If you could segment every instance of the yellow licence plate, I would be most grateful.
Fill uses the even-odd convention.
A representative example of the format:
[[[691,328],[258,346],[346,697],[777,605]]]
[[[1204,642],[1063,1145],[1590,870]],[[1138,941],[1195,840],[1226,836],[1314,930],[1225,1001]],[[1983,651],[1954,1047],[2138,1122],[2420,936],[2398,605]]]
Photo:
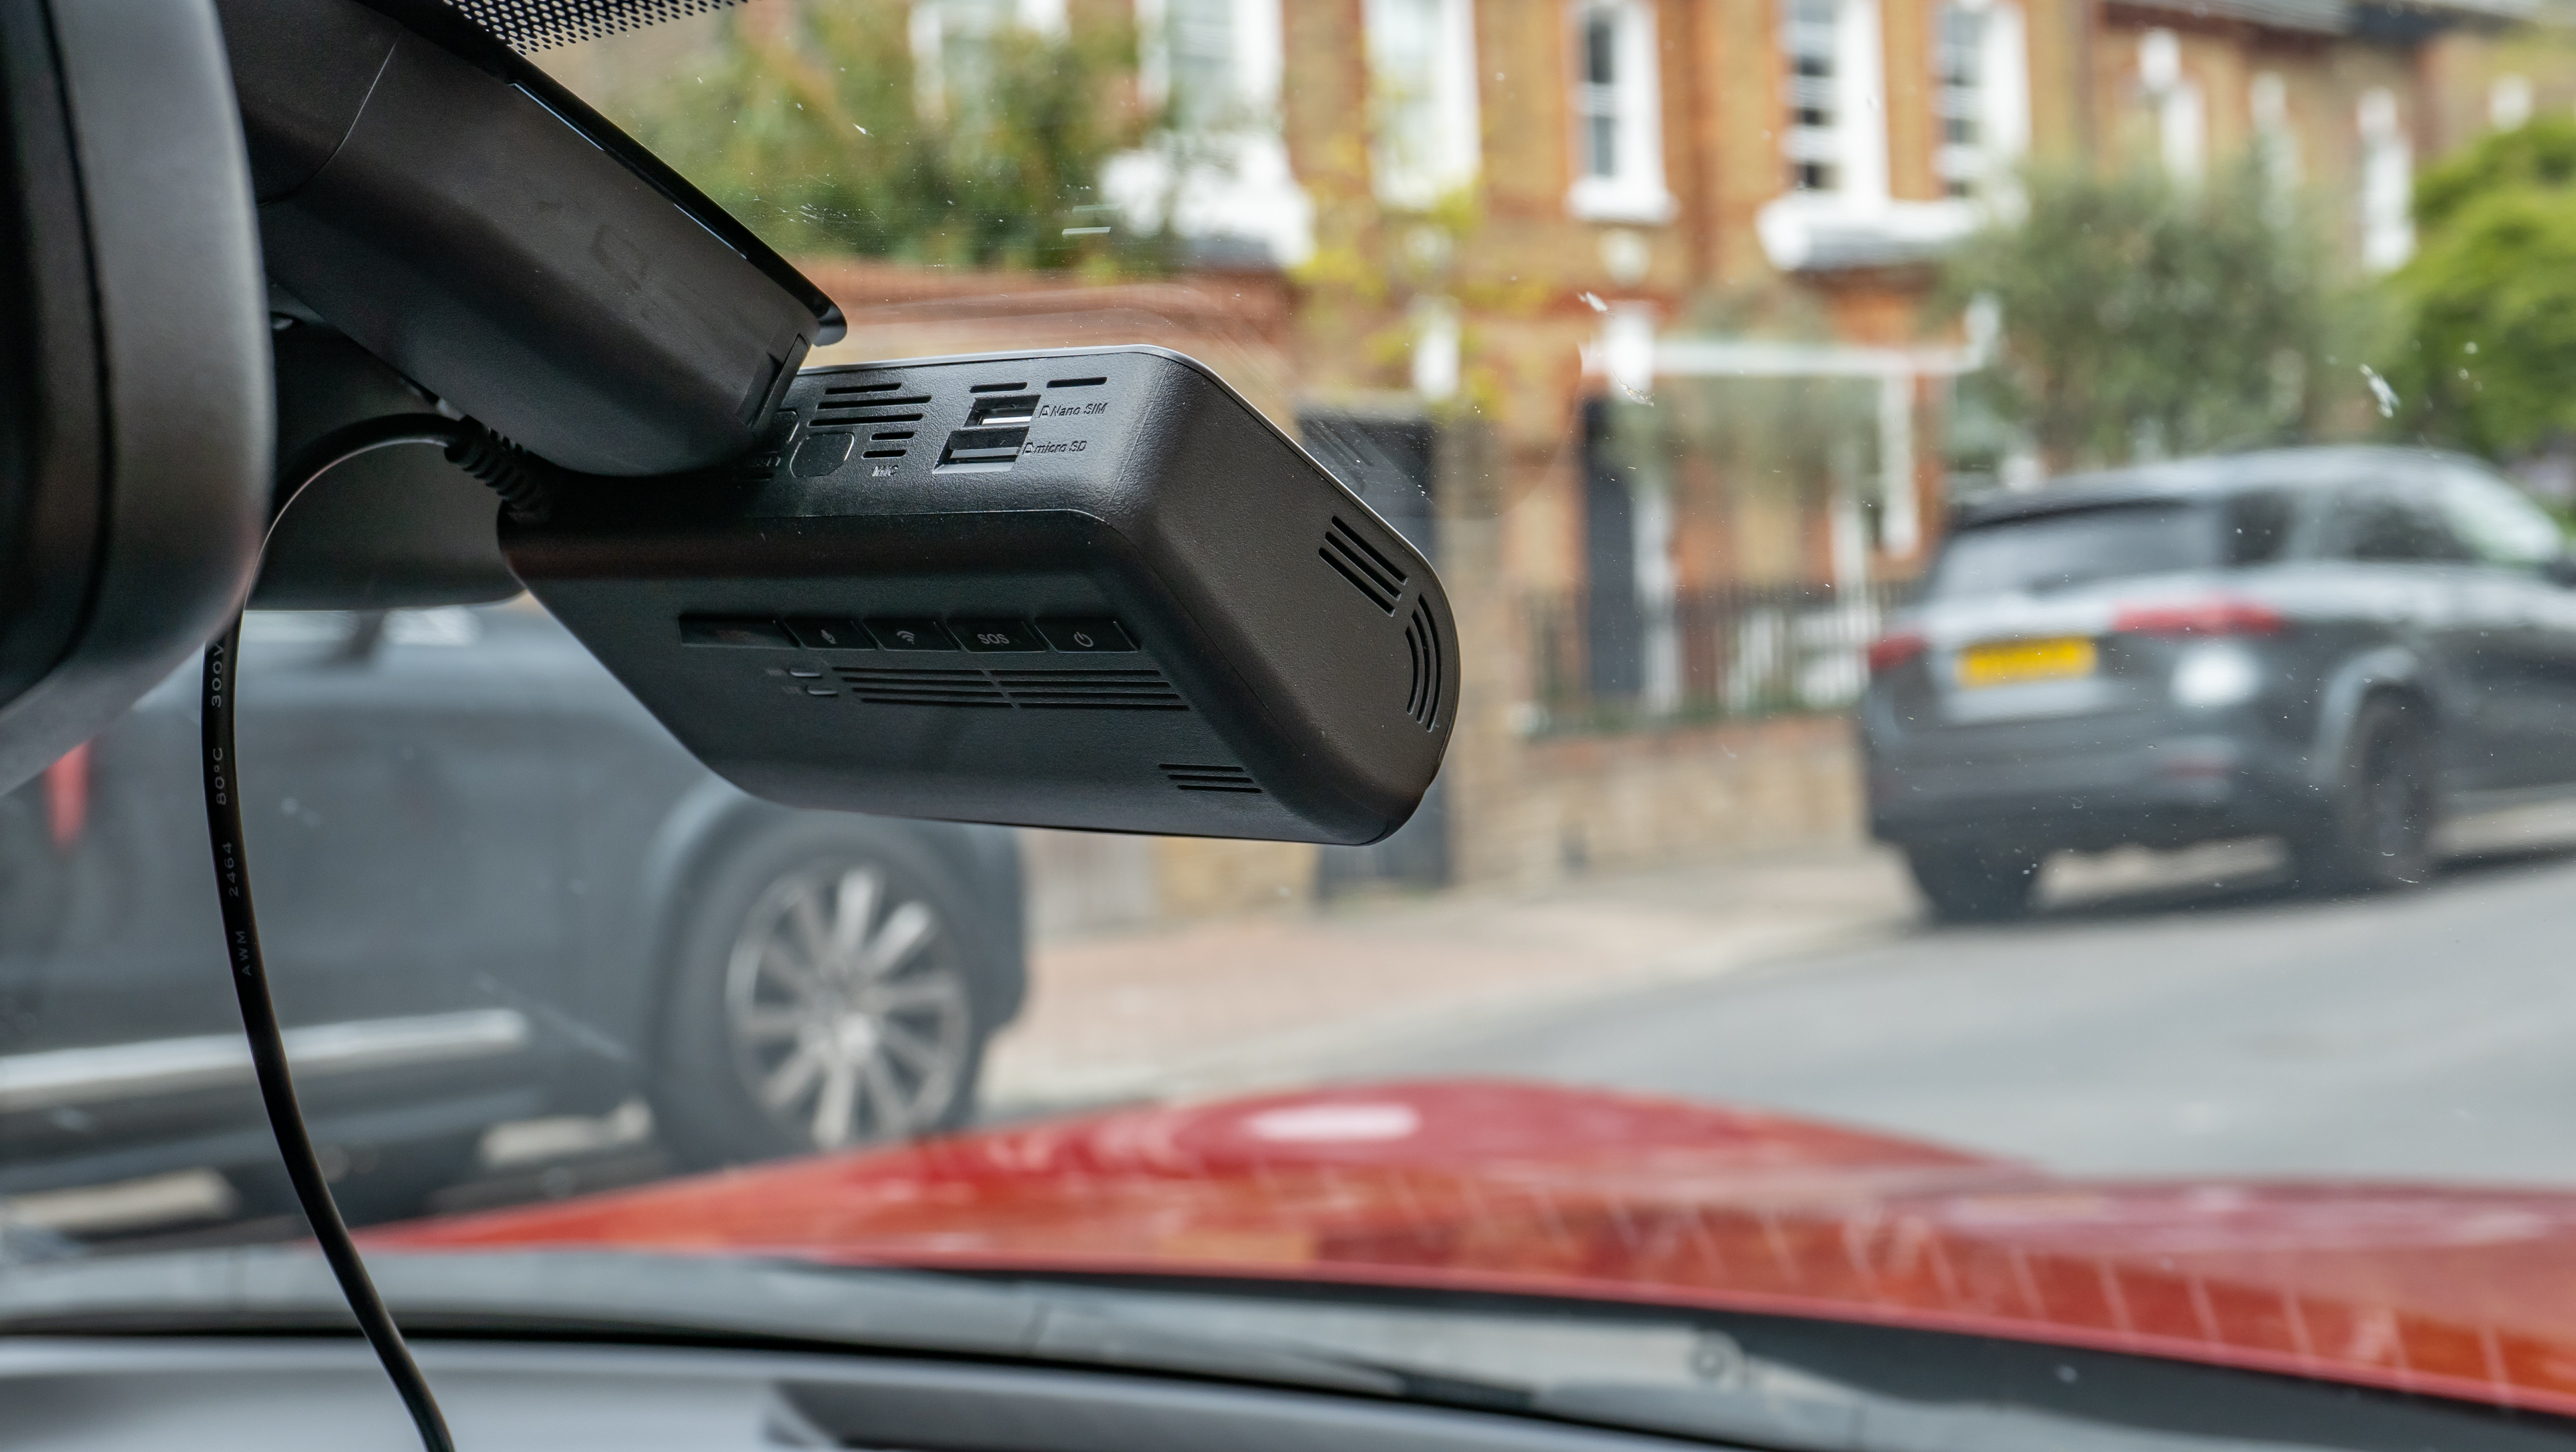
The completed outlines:
[[[2008,641],[1970,647],[1961,651],[1957,660],[1957,681],[1962,688],[1977,688],[2042,680],[2077,678],[2093,675],[2098,665],[2096,645],[2090,638],[2068,637]]]

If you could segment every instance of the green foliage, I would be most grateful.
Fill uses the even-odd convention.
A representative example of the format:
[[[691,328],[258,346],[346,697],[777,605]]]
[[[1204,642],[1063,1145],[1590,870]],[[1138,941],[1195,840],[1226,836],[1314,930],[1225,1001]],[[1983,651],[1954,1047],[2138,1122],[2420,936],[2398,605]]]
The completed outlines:
[[[2038,172],[2025,177],[2021,215],[1992,223],[1965,243],[1949,262],[1940,295],[1952,311],[1981,296],[2000,304],[2002,327],[1998,365],[1982,382],[1989,406],[2030,432],[2051,469],[2205,451],[2302,429],[2316,412],[2318,382],[2334,314],[2323,251],[2313,224],[2279,197],[2251,158],[2190,190],[2157,176]]]
[[[2421,176],[2417,189],[2418,252],[2388,283],[2402,326],[2382,368],[2399,399],[2395,423],[2408,434],[2451,443],[2499,458],[2528,454],[2576,433],[2576,121],[2550,117],[2490,137]]]
[[[1145,134],[1145,121],[1120,102],[1134,52],[1133,35],[1120,26],[1088,26],[1065,38],[1005,25],[978,36],[948,38],[935,105],[925,107],[916,79],[903,0],[842,0],[800,8],[784,33],[763,33],[748,12],[728,12],[713,48],[689,74],[639,100],[632,124],[640,139],[785,253],[871,256],[928,264],[1120,271],[1161,271],[1168,242],[1129,235],[1097,191],[1102,164]]]
[[[2449,227],[2469,205],[2502,191],[2526,189],[2561,191],[2576,187],[2576,119],[2546,115],[2511,130],[2496,132],[2418,177],[2413,204],[2414,218],[2419,229],[2434,231]]]

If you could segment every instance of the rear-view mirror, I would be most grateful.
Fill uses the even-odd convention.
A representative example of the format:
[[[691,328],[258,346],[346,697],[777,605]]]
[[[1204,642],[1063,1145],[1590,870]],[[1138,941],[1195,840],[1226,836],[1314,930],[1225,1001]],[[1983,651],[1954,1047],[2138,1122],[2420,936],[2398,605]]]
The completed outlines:
[[[109,723],[213,634],[246,585],[270,495],[271,396],[266,312],[251,192],[222,35],[204,0],[60,0],[0,7],[0,125],[10,183],[0,187],[0,636],[0,789],[17,786]]]

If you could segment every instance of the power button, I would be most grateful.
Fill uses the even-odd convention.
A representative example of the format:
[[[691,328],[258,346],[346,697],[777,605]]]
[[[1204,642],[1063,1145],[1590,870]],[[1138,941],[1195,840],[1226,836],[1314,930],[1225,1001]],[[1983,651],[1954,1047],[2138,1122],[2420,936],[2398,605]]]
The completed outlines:
[[[1093,618],[1089,619],[1042,619],[1035,622],[1037,629],[1051,647],[1060,652],[1080,653],[1131,652],[1137,648],[1118,622],[1111,619]]]

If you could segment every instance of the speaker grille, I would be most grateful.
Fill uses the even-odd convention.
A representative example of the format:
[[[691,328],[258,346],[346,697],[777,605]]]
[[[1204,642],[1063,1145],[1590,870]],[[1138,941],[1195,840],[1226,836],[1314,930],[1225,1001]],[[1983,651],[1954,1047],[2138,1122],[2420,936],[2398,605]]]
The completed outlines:
[[[1338,517],[1332,518],[1319,555],[1385,614],[1394,615],[1407,578],[1406,573],[1363,539]]]
[[[1442,654],[1438,629],[1425,600],[1418,597],[1404,633],[1411,664],[1411,683],[1406,713],[1426,730],[1434,728],[1442,687]]]
[[[1259,795],[1264,793],[1253,781],[1249,772],[1241,766],[1162,763],[1160,768],[1178,789],[1183,791]]]
[[[1015,708],[1037,710],[1114,710],[1187,711],[1186,700],[1154,669],[1049,671],[839,666],[835,672],[856,699],[869,704]]]

